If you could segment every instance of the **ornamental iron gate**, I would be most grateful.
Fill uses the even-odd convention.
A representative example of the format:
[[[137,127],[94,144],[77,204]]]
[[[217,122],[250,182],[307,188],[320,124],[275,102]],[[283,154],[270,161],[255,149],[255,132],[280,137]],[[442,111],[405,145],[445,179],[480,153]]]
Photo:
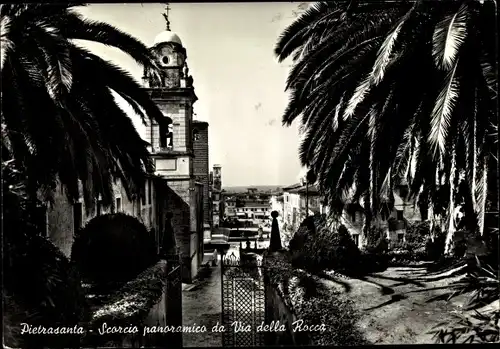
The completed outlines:
[[[263,268],[262,263],[262,257],[256,254],[244,254],[241,249],[241,259],[237,258],[233,255],[224,257],[221,264],[222,310],[222,324],[226,330],[222,333],[222,344],[224,347],[253,346],[264,346],[264,332],[257,331],[257,327],[265,322],[266,297]]]

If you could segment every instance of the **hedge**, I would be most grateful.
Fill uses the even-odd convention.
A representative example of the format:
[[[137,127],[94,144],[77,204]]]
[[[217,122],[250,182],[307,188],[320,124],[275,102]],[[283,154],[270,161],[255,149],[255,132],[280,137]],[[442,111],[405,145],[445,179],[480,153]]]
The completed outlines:
[[[352,302],[343,296],[336,289],[325,286],[321,279],[302,270],[293,268],[288,255],[281,253],[276,253],[264,256],[265,269],[270,281],[288,308],[296,315],[297,319],[303,320],[304,324],[315,325],[325,324],[326,331],[305,333],[310,339],[313,345],[323,346],[346,345],[356,345],[367,344],[356,324],[360,315],[355,309]]]
[[[98,334],[98,330],[104,322],[109,326],[120,326],[127,327],[131,325],[138,326],[139,330],[137,337],[142,337],[142,327],[152,308],[156,304],[160,301],[165,286],[168,270],[166,260],[161,260],[144,271],[134,279],[128,282],[111,296],[104,304],[94,308],[91,320],[88,327],[94,330],[86,337],[86,344],[103,346],[110,343],[116,343],[120,344],[127,335],[121,334],[106,335],[102,336]]]
[[[360,256],[360,251],[352,239],[346,227],[342,225],[335,229],[329,227],[324,217],[317,215],[305,219],[289,244],[289,249],[293,256],[292,260],[294,266],[305,269],[312,272],[317,272],[328,269],[333,269],[337,271],[345,271],[349,270],[354,266],[353,261],[357,261]]]
[[[89,221],[76,235],[72,250],[71,258],[78,267],[87,282],[99,284],[127,282],[159,260],[155,239],[142,223],[134,217],[121,213],[115,213],[98,216]]]

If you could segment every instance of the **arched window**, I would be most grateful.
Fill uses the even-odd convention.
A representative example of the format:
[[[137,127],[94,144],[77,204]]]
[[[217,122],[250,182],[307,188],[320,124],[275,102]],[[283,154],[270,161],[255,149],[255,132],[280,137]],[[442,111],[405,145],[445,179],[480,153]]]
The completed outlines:
[[[198,141],[200,139],[200,135],[198,129],[195,128],[193,131],[193,141]]]
[[[165,149],[173,149],[173,125],[172,121],[169,117],[165,117],[164,122],[163,120],[160,124],[160,148]]]

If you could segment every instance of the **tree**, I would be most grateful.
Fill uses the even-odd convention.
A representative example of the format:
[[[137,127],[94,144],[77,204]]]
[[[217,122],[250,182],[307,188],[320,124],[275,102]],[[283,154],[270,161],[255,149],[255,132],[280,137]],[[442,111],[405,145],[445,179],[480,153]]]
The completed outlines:
[[[84,200],[87,208],[93,207],[92,201],[101,195],[104,207],[114,204],[112,185],[114,178],[120,178],[130,196],[141,194],[144,189],[144,174],[153,167],[146,147],[147,143],[142,140],[129,118],[118,105],[114,95],[119,96],[129,103],[143,120],[148,117],[160,120],[163,115],[148,95],[127,72],[75,44],[73,39],[93,41],[120,49],[151,71],[159,72],[151,53],[140,41],[110,25],[85,19],[74,11],[74,7],[81,4],[3,4],[0,9],[2,54],[1,58],[2,102],[3,159],[15,158],[20,168],[26,169],[29,180],[27,191],[32,198],[43,188],[45,199],[49,200],[58,181],[65,188],[70,200],[77,200],[80,196],[79,182],[82,184]]]
[[[365,212],[365,233],[375,219],[387,217],[394,204],[393,189],[395,184],[408,183],[410,194],[432,218],[442,217],[442,225],[448,232],[448,249],[455,229],[453,219],[457,205],[463,206],[467,220],[467,229],[473,233],[483,233],[486,198],[488,191],[496,191],[496,185],[488,186],[488,169],[496,167],[495,148],[497,123],[495,117],[496,85],[495,68],[495,6],[493,2],[456,1],[447,2],[392,2],[388,3],[322,2],[312,6],[283,32],[274,51],[281,62],[291,56],[293,63],[285,88],[290,92],[290,101],[283,117],[283,123],[289,125],[300,116],[305,135],[300,150],[301,163],[313,171],[334,215],[341,213],[347,203],[361,202]]]

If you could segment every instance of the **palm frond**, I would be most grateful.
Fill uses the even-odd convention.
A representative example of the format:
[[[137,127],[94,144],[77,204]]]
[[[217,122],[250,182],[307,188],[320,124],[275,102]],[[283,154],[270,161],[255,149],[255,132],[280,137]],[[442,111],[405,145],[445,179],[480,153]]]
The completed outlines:
[[[447,73],[443,87],[437,98],[431,117],[431,127],[428,138],[434,157],[443,156],[446,152],[445,147],[452,113],[459,94],[459,84],[458,79],[455,74],[458,64],[458,60],[455,64],[454,68]]]
[[[432,52],[436,66],[441,69],[448,70],[452,69],[455,65],[459,50],[467,35],[467,28],[468,10],[467,3],[463,2],[456,13],[446,15],[436,26],[433,37],[433,52]]]
[[[372,84],[377,85],[382,81],[385,72],[391,63],[393,63],[395,45],[399,35],[406,21],[412,13],[413,7],[412,10],[408,11],[399,21],[394,28],[387,36],[380,48],[372,70],[371,76],[372,80]]]

